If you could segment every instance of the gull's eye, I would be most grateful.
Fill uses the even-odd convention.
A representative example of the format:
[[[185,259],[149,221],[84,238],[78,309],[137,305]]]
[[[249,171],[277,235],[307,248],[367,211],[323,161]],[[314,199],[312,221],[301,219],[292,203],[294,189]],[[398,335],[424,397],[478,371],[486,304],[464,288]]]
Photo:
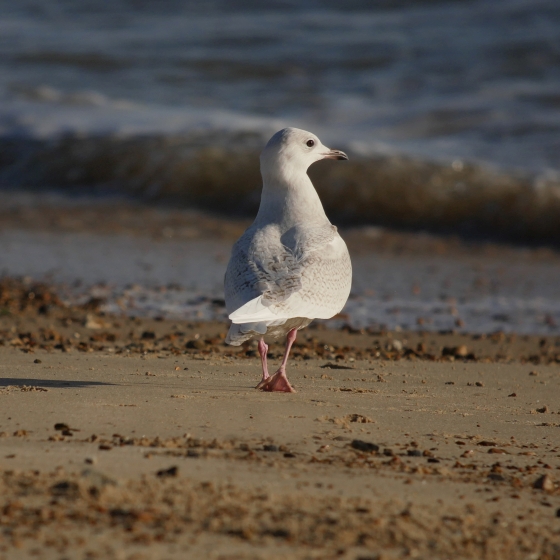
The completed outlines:
[[[306,144],[309,147],[313,147],[315,145],[315,141],[311,139],[307,141]]]

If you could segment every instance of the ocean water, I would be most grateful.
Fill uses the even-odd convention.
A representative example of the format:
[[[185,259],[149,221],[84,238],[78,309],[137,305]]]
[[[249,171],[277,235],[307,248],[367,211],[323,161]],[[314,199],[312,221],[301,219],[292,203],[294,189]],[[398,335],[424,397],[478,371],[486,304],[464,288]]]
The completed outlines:
[[[447,0],[387,1],[350,0],[343,3],[329,0],[256,2],[243,0],[197,2],[172,0],[158,2],[124,1],[19,0],[15,2],[0,2],[0,134],[48,138],[65,132],[83,135],[104,134],[190,133],[196,129],[270,132],[282,124],[308,127],[321,133],[330,142],[341,142],[363,152],[407,152],[434,159],[445,158],[487,161],[505,167],[522,167],[539,171],[560,169],[560,4],[555,0]]]
[[[132,1],[0,0],[0,186],[119,192],[222,212],[250,215],[256,210],[260,185],[257,155],[269,136],[283,126],[297,126],[317,132],[326,144],[349,151],[351,162],[342,166],[317,165],[312,171],[329,213],[338,224],[365,223],[557,244],[560,239],[560,6],[557,0],[390,0],[334,2],[330,0],[256,2],[241,0],[197,2],[166,0],[159,2]]]
[[[371,225],[558,246],[560,241],[560,8],[559,0],[327,0],[258,2],[249,0],[179,1],[101,0],[0,0],[0,186],[7,197],[16,190],[53,190],[92,197],[119,194],[154,203],[200,208],[225,216],[253,216],[260,196],[259,152],[270,135],[285,125],[305,128],[317,133],[326,144],[349,152],[351,161],[318,163],[309,170],[331,220],[341,226]],[[557,333],[560,323],[558,266],[519,261],[394,257],[370,255],[356,258],[354,291],[345,311],[354,326],[379,325],[388,327]],[[107,298],[107,310],[195,318],[225,318],[219,303],[228,247],[214,247],[213,241],[159,245],[131,239],[7,232],[0,239],[0,274],[28,275],[70,285],[81,280],[83,288],[69,289],[68,298],[86,297],[93,290]]]

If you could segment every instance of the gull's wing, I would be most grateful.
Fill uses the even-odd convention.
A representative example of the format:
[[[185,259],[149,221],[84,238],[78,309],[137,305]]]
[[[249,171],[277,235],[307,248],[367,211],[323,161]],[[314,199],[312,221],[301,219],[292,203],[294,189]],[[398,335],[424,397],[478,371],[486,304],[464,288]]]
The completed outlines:
[[[226,305],[233,323],[239,324],[252,322],[273,321],[295,317],[330,318],[342,308],[348,296],[351,278],[351,266],[347,250],[335,227],[328,225],[295,230],[281,237],[277,226],[268,226],[260,230],[249,231],[235,244],[225,277]]]

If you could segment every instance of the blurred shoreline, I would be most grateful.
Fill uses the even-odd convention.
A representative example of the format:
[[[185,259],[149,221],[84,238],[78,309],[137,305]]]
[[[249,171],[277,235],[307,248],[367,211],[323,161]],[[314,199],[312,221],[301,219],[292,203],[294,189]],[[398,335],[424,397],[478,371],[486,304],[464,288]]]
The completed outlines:
[[[30,279],[0,278],[0,347],[12,348],[25,353],[44,352],[80,353],[103,352],[116,356],[184,356],[190,359],[229,358],[251,360],[257,356],[255,339],[234,347],[224,343],[229,323],[220,309],[213,317],[183,313],[179,316],[144,314],[142,310],[110,308],[100,286],[74,299],[69,290],[51,284]],[[450,330],[435,332],[429,329],[391,330],[377,326],[355,329],[345,322],[339,329],[328,328],[330,322],[316,321],[300,332],[291,357],[297,361],[313,359],[331,360],[331,369],[345,369],[332,364],[351,364],[356,360],[397,362],[402,361],[478,363],[514,363],[540,365],[560,364],[560,333],[540,334],[525,334],[497,332],[480,334]],[[270,340],[269,358],[276,359],[283,357],[284,340]],[[160,295],[165,295],[166,290],[181,292],[180,287],[159,288]],[[211,305],[221,309],[223,302],[214,300]],[[137,285],[130,291],[141,290]]]
[[[28,277],[58,286],[70,300],[94,295],[105,300],[106,312],[224,321],[222,278],[232,244],[256,213],[260,196],[259,154],[271,134],[283,127],[295,126],[315,132],[327,146],[348,151],[350,162],[318,162],[308,170],[331,221],[340,228],[353,256],[354,282],[351,297],[343,313],[328,324],[334,327],[446,331],[478,333],[507,332],[553,334],[560,328],[560,150],[559,55],[560,6],[556,0],[397,2],[354,0],[344,5],[325,0],[308,5],[289,0],[274,4],[220,0],[204,5],[180,2],[75,4],[53,0],[39,7],[30,0],[0,6],[4,42],[0,42],[0,270],[5,278]]]
[[[3,249],[0,259],[0,274],[6,278],[27,278],[27,282],[42,281],[54,287],[69,305],[80,304],[91,299],[100,300],[104,312],[129,316],[168,318],[172,320],[227,321],[223,299],[223,276],[232,244],[249,224],[249,220],[228,220],[206,212],[160,206],[122,198],[74,198],[58,194],[2,193],[0,199],[0,243]],[[494,243],[466,242],[459,237],[409,233],[367,226],[340,230],[352,254],[354,276],[351,297],[342,313],[324,324],[332,328],[472,333],[514,332],[529,334],[554,335],[560,333],[560,291],[556,280],[560,275],[560,255],[554,249],[519,247]]]

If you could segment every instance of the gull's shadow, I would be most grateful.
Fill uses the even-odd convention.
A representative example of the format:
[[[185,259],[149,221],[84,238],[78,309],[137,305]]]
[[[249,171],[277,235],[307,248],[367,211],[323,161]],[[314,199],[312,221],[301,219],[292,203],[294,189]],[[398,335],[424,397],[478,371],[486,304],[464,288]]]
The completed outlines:
[[[33,386],[45,388],[75,388],[80,387],[84,388],[97,386],[112,385],[116,384],[93,381],[78,381],[74,380],[70,381],[64,380],[42,379],[16,378],[0,378],[0,387],[15,386]]]

